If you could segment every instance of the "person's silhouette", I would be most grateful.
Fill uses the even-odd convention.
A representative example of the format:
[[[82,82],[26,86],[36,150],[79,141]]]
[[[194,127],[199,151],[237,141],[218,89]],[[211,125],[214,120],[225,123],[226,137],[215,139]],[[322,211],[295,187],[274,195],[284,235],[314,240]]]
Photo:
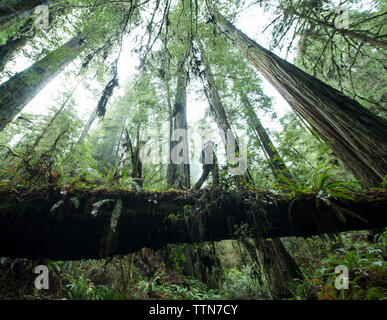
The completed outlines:
[[[200,189],[202,185],[207,179],[210,172],[212,172],[213,182],[213,186],[217,185],[219,181],[219,175],[217,159],[214,151],[215,145],[213,141],[209,140],[203,146],[199,160],[203,165],[202,167],[203,171],[201,176],[195,185],[193,189]]]

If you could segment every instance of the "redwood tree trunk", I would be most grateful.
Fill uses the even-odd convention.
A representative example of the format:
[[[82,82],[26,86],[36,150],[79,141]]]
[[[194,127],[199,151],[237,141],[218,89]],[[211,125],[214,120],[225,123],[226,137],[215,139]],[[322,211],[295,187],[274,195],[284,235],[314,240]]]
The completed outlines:
[[[291,255],[287,252],[279,238],[265,239],[259,238],[261,239],[255,239],[255,244],[257,248],[259,260],[261,261],[260,265],[262,270],[266,276],[265,279],[271,295],[273,299],[279,299],[291,296],[291,292],[289,290],[289,283],[294,279],[302,279],[303,275]]]
[[[217,11],[212,1],[207,0],[208,7],[218,27],[241,51],[247,60],[276,88],[297,114],[304,118],[331,148],[335,153],[353,173],[357,179],[361,179],[364,187],[379,187],[386,173],[387,163],[387,121],[376,116],[357,102],[345,96],[338,91],[277,56],[259,45],[235,27]]]
[[[247,96],[243,95],[242,94],[241,99],[245,107],[247,115],[251,121],[251,123],[258,137],[263,150],[265,152],[274,176],[278,180],[280,180],[280,174],[284,175],[287,179],[292,180],[291,174],[285,164],[285,163],[272,142],[267,132],[263,126],[256,113]]]
[[[32,66],[17,74],[4,83],[0,84],[0,132],[4,129],[7,124],[11,122],[16,115],[55,77],[75,58],[79,55],[85,45],[81,35],[75,37],[59,48],[51,52],[45,57],[32,65]]]
[[[123,148],[120,157],[116,172],[115,171],[115,176],[118,180],[122,178],[123,172],[130,156],[131,156],[131,140],[127,129],[123,129],[124,132],[125,130],[125,137],[123,140],[123,144],[122,142]],[[119,144],[121,144],[121,136],[119,139]]]
[[[8,40],[5,44],[0,46],[0,72],[2,72],[7,63],[11,60],[15,53],[17,52],[26,44],[28,37],[24,36],[22,36],[17,38]]]
[[[226,151],[228,147],[228,132],[231,133],[230,138],[234,140],[235,144],[235,151],[239,150],[238,142],[232,130],[227,117],[220,95],[216,86],[215,79],[211,69],[207,62],[205,50],[200,42],[199,43],[202,60],[204,65],[203,76],[204,90],[210,106],[212,112],[219,130],[224,134],[222,138]],[[246,168],[246,172],[242,175],[235,175],[234,178],[238,188],[243,189],[246,184],[252,184],[252,178],[248,170],[247,165],[247,161],[242,159]]]
[[[183,129],[186,133],[181,141],[172,141],[171,131],[170,134],[170,162],[168,166],[168,173],[167,178],[168,186],[177,189],[190,188],[190,166],[188,163],[176,164],[172,163],[171,154],[174,147],[180,143],[184,143],[184,149],[187,153],[189,149],[188,145],[187,116],[187,96],[186,92],[187,82],[187,75],[182,65],[179,69],[179,73],[177,80],[176,92],[174,110],[172,120],[174,130],[179,129]]]
[[[33,27],[33,19],[26,19],[22,26],[20,28],[18,32],[6,41],[6,43],[0,46],[0,73],[4,70],[5,65],[11,60],[20,49],[24,47],[28,40],[33,37],[34,32],[30,32]]]
[[[78,143],[82,143],[85,139],[87,136],[88,132],[89,132],[91,127],[93,123],[96,119],[97,118],[98,106],[92,111],[92,112],[83,130],[79,139],[78,138]]]
[[[136,136],[136,146],[133,146],[132,142],[128,133],[127,132],[127,137],[130,149],[131,160],[132,164],[132,169],[131,176],[134,181],[141,187],[143,186],[143,168],[142,163],[140,157],[140,148],[141,144],[140,137],[140,126],[139,124],[137,129]]]
[[[268,283],[272,296],[275,298],[289,296],[291,294],[286,284],[296,278],[301,278],[302,274],[292,257],[287,253],[280,239],[274,239],[271,241],[262,240],[257,242],[260,255],[260,263]],[[202,59],[204,63],[205,69],[203,73],[204,77],[207,82],[206,94],[215,116],[215,118],[219,128],[225,132],[231,129],[226,113],[216,86],[215,80],[211,70],[207,63],[203,46],[201,52]],[[244,176],[234,176],[237,183],[252,181],[252,178],[247,170]]]
[[[289,296],[288,282],[295,278],[303,278],[302,273],[291,255],[287,252],[282,243],[280,238],[274,238],[270,240],[272,243],[265,239],[261,238],[257,238],[255,242],[258,249],[258,253],[262,262],[261,266],[265,274],[271,275],[267,277],[268,287],[271,288],[271,293],[274,298],[281,298]],[[292,180],[292,176],[272,142],[269,136],[256,114],[254,109],[247,96],[242,95],[241,99],[246,109],[246,112],[249,117],[263,149],[267,157],[274,176],[280,182],[282,173],[287,179]],[[267,257],[276,257],[274,260]]]

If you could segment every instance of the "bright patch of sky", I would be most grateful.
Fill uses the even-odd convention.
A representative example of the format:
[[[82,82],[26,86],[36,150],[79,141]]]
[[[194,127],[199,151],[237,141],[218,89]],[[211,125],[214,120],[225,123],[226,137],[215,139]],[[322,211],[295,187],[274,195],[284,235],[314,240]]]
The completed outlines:
[[[235,23],[237,27],[258,43],[266,48],[269,48],[271,37],[270,30],[263,31],[265,26],[268,25],[273,17],[270,12],[264,12],[264,9],[256,5],[246,8],[240,13]],[[23,112],[27,113],[42,114],[46,114],[49,107],[57,105],[56,100],[66,87],[68,91],[75,86],[78,80],[70,77],[63,72],[52,81],[24,108]],[[118,66],[119,82],[121,87],[116,89],[111,102],[116,97],[123,93],[122,85],[132,76],[137,72],[136,67],[139,63],[138,56],[132,50],[135,45],[134,36],[140,32],[137,31],[124,39],[123,47]],[[76,108],[80,116],[84,121],[88,118],[97,104],[98,100],[90,91],[79,86],[74,96],[76,100]],[[194,91],[189,88],[187,117],[189,124],[193,125],[203,118],[205,110],[208,105],[207,101],[198,98]],[[273,110],[280,118],[286,113],[291,110],[289,105],[275,89],[262,76],[263,84],[263,89],[266,94],[273,98]],[[23,70],[31,65],[32,61],[21,54],[10,64],[8,69],[16,73]],[[273,120],[270,115],[266,115],[259,111],[258,114],[264,124],[269,130],[280,131],[281,127],[278,120]],[[357,9],[372,10],[372,0],[365,0],[356,5]],[[66,69],[78,70],[79,66],[79,62],[77,60]],[[273,52],[285,59],[284,53],[274,48]],[[290,52],[287,60],[293,62],[294,52]],[[98,88],[98,84],[94,83],[90,87]],[[0,81],[2,82],[7,79],[3,77]],[[149,16],[144,19],[149,21]]]
[[[47,85],[23,110],[24,113],[47,114],[49,108],[58,105],[57,100],[64,91],[68,92],[77,85],[79,80],[73,77],[69,77],[67,73],[63,72]],[[236,26],[253,39],[263,46],[269,48],[271,36],[270,31],[263,32],[264,27],[270,22],[272,17],[269,12],[264,12],[263,8],[256,6],[252,6],[241,12],[238,18],[235,22]],[[123,47],[118,65],[118,71],[120,88],[116,89],[110,102],[114,101],[114,99],[123,94],[123,86],[129,78],[135,75],[137,71],[136,68],[139,64],[139,60],[138,55],[133,52],[135,45],[134,37],[140,34],[138,30],[123,39]],[[187,115],[188,123],[190,128],[197,127],[199,122],[205,115],[205,111],[208,106],[208,102],[205,99],[203,94],[201,98],[196,92],[197,88],[201,85],[200,81],[191,81],[191,86],[188,90],[187,105]],[[76,104],[76,109],[83,120],[86,121],[96,106],[99,98],[81,85],[77,87],[74,97]],[[280,118],[286,113],[291,110],[288,104],[276,90],[263,78],[263,89],[266,94],[272,98],[273,106],[273,110]],[[273,120],[271,116],[258,111],[258,115],[262,121],[265,127],[272,131],[279,131],[282,129],[277,118]],[[9,69],[16,73],[26,68],[31,65],[32,61],[20,54],[11,65]],[[189,135],[193,136],[190,147],[192,154],[199,155],[202,142],[198,134],[191,131]],[[194,165],[191,169],[194,180],[201,172],[200,166],[197,162],[197,159],[191,159]],[[75,70],[79,70],[80,61],[77,59],[65,71]],[[225,153],[219,136],[211,138],[220,146],[219,150],[221,154]],[[95,80],[90,87],[99,92],[103,89]],[[211,126],[213,132],[217,132],[216,126],[213,122]],[[274,49],[275,54],[285,57],[278,50]],[[292,53],[287,58],[288,61],[292,61]],[[219,162],[224,162],[223,156]],[[94,127],[98,124],[96,120]],[[147,16],[144,20],[148,20]]]
[[[43,114],[47,114],[50,107],[58,105],[58,99],[64,92],[68,92],[77,86],[76,92],[73,96],[76,102],[75,106],[78,113],[82,120],[87,121],[90,115],[98,103],[98,95],[96,96],[89,90],[85,89],[82,85],[78,86],[79,79],[69,76],[67,72],[73,70],[79,70],[80,62],[77,58],[69,67],[46,86],[23,110],[24,113]],[[240,13],[238,20],[235,22],[236,26],[249,36],[265,47],[269,49],[270,35],[270,31],[263,32],[264,27],[270,22],[270,13],[264,12],[263,8],[256,6],[247,9]],[[138,30],[123,39],[123,47],[118,65],[118,71],[120,87],[116,89],[110,102],[114,101],[114,99],[123,94],[123,86],[129,78],[134,76],[138,72],[136,68],[139,64],[139,60],[138,55],[133,52],[135,45],[134,37],[142,32]],[[188,88],[187,107],[187,116],[189,127],[194,129],[205,115],[205,110],[209,106],[204,96],[200,97],[196,92],[197,88],[202,84],[196,80],[191,82],[191,87]],[[287,103],[265,79],[263,79],[263,91],[269,96],[273,98],[273,110],[280,117],[290,110],[291,110]],[[23,70],[31,65],[32,61],[20,54],[10,65],[8,69],[16,73]],[[268,115],[258,111],[259,116],[266,127],[274,131],[280,131],[281,127],[278,120],[274,120]],[[193,155],[199,155],[202,143],[200,135],[191,131],[190,135],[192,138],[190,148]],[[220,153],[221,154],[225,153],[219,136],[216,137],[217,133],[216,125],[212,123],[211,128],[213,134],[211,138],[218,144]],[[192,161],[194,165],[191,170],[194,180],[200,173],[201,170],[196,158]],[[90,86],[95,91],[100,92],[103,88],[95,80]],[[220,163],[225,161],[224,157],[220,157]],[[96,120],[94,127],[99,123]],[[149,16],[144,18],[149,21]],[[277,55],[281,52],[275,52]],[[7,80],[4,77],[2,81]]]
[[[52,81],[24,108],[23,112],[27,113],[42,114],[47,113],[49,107],[57,104],[56,100],[64,90],[71,90],[72,86],[76,85],[77,79],[71,79],[63,72]],[[241,13],[236,23],[237,27],[239,28],[249,36],[265,47],[269,48],[270,35],[268,32],[262,33],[263,28],[269,21],[269,17],[268,13],[264,13],[262,8],[255,6],[254,9],[250,8]],[[118,70],[120,86],[124,84],[128,78],[132,76],[137,72],[136,67],[139,63],[137,55],[132,51],[134,42],[132,35],[124,40],[123,48],[118,66]],[[75,96],[77,108],[80,117],[84,120],[88,118],[98,101],[89,90],[84,89],[80,86],[77,90]],[[193,90],[189,90],[188,103],[188,119],[189,123],[194,124],[204,116],[204,112],[207,106],[207,102],[198,100]],[[286,102],[264,78],[264,92],[273,98],[273,104],[274,110],[280,117],[290,109]],[[10,65],[9,69],[16,73],[26,68],[31,65],[31,60],[20,54]],[[273,130],[280,130],[280,126],[271,119],[262,119],[264,124]],[[76,61],[69,66],[67,70],[71,69],[76,70],[80,61]],[[115,93],[112,100],[122,92],[119,88]]]

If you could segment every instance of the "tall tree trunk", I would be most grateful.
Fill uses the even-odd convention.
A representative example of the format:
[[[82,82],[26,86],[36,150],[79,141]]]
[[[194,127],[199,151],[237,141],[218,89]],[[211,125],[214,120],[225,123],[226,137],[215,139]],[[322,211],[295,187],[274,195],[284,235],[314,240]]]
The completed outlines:
[[[98,106],[92,112],[87,123],[86,124],[78,141],[78,143],[82,143],[85,139],[93,123],[97,117]]]
[[[292,180],[292,177],[282,158],[272,142],[267,132],[263,126],[256,113],[247,96],[241,93],[241,100],[245,107],[246,113],[259,139],[258,139],[266,156],[268,160],[274,176],[276,180],[280,180],[280,174],[284,175],[287,179]]]
[[[174,111],[172,115],[173,120],[173,129],[175,130],[182,129],[186,131],[181,141],[172,141],[172,132],[170,132],[170,162],[168,166],[167,182],[169,187],[174,187],[177,189],[190,188],[190,165],[187,163],[176,164],[172,163],[171,155],[174,147],[183,142],[183,149],[189,156],[187,122],[187,99],[186,95],[187,79],[187,75],[182,65],[180,66],[177,81]]]
[[[258,254],[260,265],[265,277],[271,295],[273,299],[278,299],[290,297],[291,293],[289,289],[289,283],[294,279],[302,279],[303,277],[302,273],[291,255],[287,251],[279,238],[266,239],[257,237],[255,239],[255,244],[258,250]]]
[[[125,129],[125,142],[123,145],[123,150],[120,159],[120,161],[115,174],[116,179],[121,179],[123,171],[127,162],[130,156],[132,167],[131,177],[141,188],[143,185],[143,180],[142,163],[140,157],[140,126],[138,126],[136,137],[136,146],[134,147],[128,131],[129,130]]]
[[[287,252],[280,239],[273,239],[270,241],[256,237],[256,244],[260,254],[260,264],[263,271],[273,298],[278,298],[290,296],[291,293],[286,284],[296,278],[302,278],[302,275],[297,265],[291,256]],[[203,47],[201,47],[201,55],[205,69],[203,73],[207,83],[206,94],[215,116],[216,121],[219,128],[224,131],[231,130],[220,96],[216,87],[215,80],[211,70],[207,63],[205,52]],[[237,184],[243,181],[252,181],[251,176],[247,170],[244,176],[234,176]]]
[[[173,114],[174,112],[171,100],[171,90],[169,82],[167,79],[164,79],[167,93],[167,99],[169,110],[169,144],[168,149],[169,147],[168,154],[169,156],[167,168],[167,184],[169,188],[172,188],[174,184],[175,180],[176,173],[175,172],[176,167],[172,164],[172,160],[171,155],[173,147],[173,142],[171,138],[173,133],[174,126],[173,125]]]
[[[218,91],[216,86],[214,77],[210,67],[207,62],[206,55],[202,44],[199,41],[201,56],[204,66],[203,76],[202,78],[204,85],[204,90],[219,130],[223,133],[222,138],[224,145],[227,151],[229,140],[228,142],[228,138],[232,139],[235,143],[235,151],[239,151],[239,145],[237,140],[234,134],[228,121],[226,113]],[[246,184],[252,184],[252,178],[248,170],[247,165],[247,161],[242,159],[246,168],[246,172],[242,175],[235,175],[234,179],[239,189],[243,189]]]
[[[33,37],[33,32],[30,31],[33,27],[33,19],[26,19],[19,31],[14,35],[8,39],[7,39],[6,43],[0,46],[0,73],[4,70],[5,65],[11,60],[20,49],[24,47],[28,40]]]
[[[32,66],[17,74],[4,83],[0,85],[0,131],[2,131],[25,106],[55,77],[76,57],[77,57],[85,46],[85,42],[80,34],[59,48],[51,52],[45,57],[32,65]]]
[[[284,247],[280,238],[272,238],[272,245],[268,244],[268,240],[258,238],[254,240],[256,245],[260,249],[258,252],[261,261],[265,262],[260,264],[266,274],[270,274],[271,276],[267,278],[268,285],[274,298],[279,298],[289,296],[289,291],[287,283],[289,279],[302,278],[302,274],[294,260]],[[267,157],[274,176],[280,182],[282,173],[287,179],[292,180],[292,177],[282,158],[273,144],[269,136],[256,114],[254,109],[246,95],[241,94],[241,100],[245,107],[248,116],[259,139],[259,141]],[[266,259],[269,257],[276,257],[276,261]]]
[[[21,37],[10,39],[3,45],[0,46],[0,71],[1,73],[4,69],[6,65],[12,58],[15,54],[17,52],[25,45],[28,39],[29,38],[25,36],[21,36]]]
[[[122,178],[123,172],[130,155],[130,145],[131,143],[129,134],[126,128],[122,131],[125,132],[125,138],[122,144],[123,148],[121,153],[119,162],[115,174],[115,178],[118,180]],[[118,141],[121,141],[121,137],[120,140]]]
[[[56,111],[54,115],[48,123],[41,133],[36,139],[34,143],[30,148],[29,146],[27,150],[24,154],[28,155],[35,150],[42,138],[46,135],[48,131],[51,127],[54,122],[66,107],[68,103],[73,96],[73,95],[79,84],[71,91],[71,92],[67,94],[67,96],[63,102],[58,110]]]
[[[180,189],[190,189],[190,164],[186,163],[177,164],[172,162],[172,152],[177,145],[183,143],[183,150],[189,155],[188,139],[187,112],[187,95],[186,91],[187,87],[187,74],[184,68],[184,63],[180,62],[178,69],[178,73],[177,80],[174,106],[170,113],[169,158],[169,162],[167,170],[167,183],[169,188]],[[182,272],[187,277],[193,277],[205,282],[206,279],[204,274],[200,272],[200,256],[199,251],[195,250],[195,245],[188,245],[185,249],[185,261],[182,265]],[[185,130],[185,134],[183,136],[181,141],[173,141],[173,132],[179,129]],[[170,93],[170,88],[168,83],[167,88],[168,101],[171,110]],[[172,247],[163,249],[168,252],[167,256],[170,256]]]
[[[31,14],[36,6],[44,4],[48,2],[43,0],[7,0],[2,4],[0,6],[0,27],[5,30],[6,26],[5,23],[18,16],[23,17]]]
[[[259,45],[239,30],[218,12],[212,1],[207,0],[208,7],[218,27],[241,51],[245,57],[278,91],[290,105],[296,113],[306,120],[325,142],[329,143],[333,151],[353,173],[357,179],[361,179],[364,187],[378,187],[386,174],[387,162],[387,121],[378,117],[355,101],[343,95],[338,91],[277,56]]]
[[[132,171],[131,176],[134,181],[140,186],[142,187],[143,185],[143,176],[142,163],[140,157],[140,150],[141,146],[140,137],[140,125],[138,125],[138,127],[136,135],[136,145],[135,147],[133,146],[128,133],[127,134],[130,150],[132,165]]]

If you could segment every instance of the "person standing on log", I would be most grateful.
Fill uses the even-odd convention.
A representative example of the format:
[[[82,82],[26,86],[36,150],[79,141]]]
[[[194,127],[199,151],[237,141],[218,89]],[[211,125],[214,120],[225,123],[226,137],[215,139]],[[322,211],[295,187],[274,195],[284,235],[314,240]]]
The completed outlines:
[[[219,170],[216,155],[214,150],[215,146],[213,141],[209,140],[204,144],[199,160],[199,162],[203,164],[202,169],[203,171],[201,176],[193,188],[196,190],[200,189],[202,185],[207,179],[210,172],[212,172],[213,182],[213,186],[218,185],[219,181]]]

